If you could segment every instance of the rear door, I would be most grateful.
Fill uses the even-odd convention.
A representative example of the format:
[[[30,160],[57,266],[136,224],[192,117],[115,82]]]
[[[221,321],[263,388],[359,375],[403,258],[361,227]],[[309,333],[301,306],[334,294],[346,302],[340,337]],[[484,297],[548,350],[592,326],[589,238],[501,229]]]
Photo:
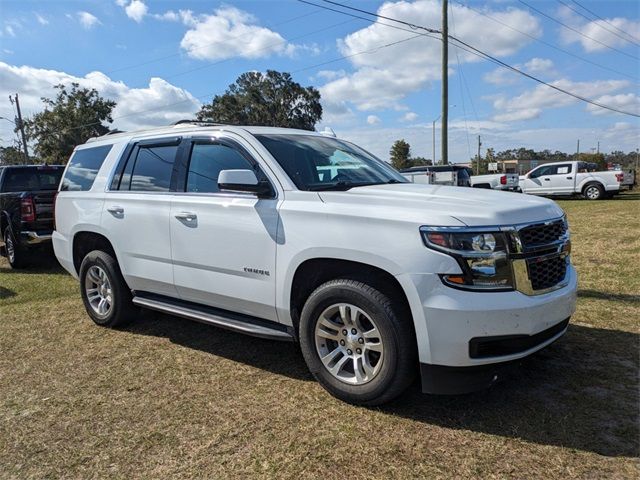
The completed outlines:
[[[245,148],[237,141],[227,138],[194,138],[181,157],[180,175],[170,214],[172,255],[176,288],[182,299],[271,320],[277,321],[275,306],[275,268],[278,220],[276,188],[271,198],[257,198],[254,194],[242,193],[220,192],[217,183],[219,172],[228,169],[253,169],[259,177],[268,178]]]
[[[104,208],[102,215],[102,227],[107,231],[117,254],[120,266],[129,286],[134,290],[143,291],[177,297],[177,293],[173,283],[173,270],[171,262],[170,229],[169,220],[172,196],[175,189],[175,178],[174,165],[181,139],[175,137],[143,141],[131,144],[125,151],[105,197]]]

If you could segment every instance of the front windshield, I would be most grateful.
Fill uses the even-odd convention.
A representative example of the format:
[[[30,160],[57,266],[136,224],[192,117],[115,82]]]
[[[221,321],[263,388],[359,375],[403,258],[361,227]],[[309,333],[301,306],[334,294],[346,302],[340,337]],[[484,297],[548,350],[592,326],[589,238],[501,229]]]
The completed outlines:
[[[360,186],[393,183],[407,183],[407,180],[389,165],[354,145],[334,138],[309,135],[285,134],[264,134],[255,136],[267,149],[294,182],[298,189],[314,191],[325,190],[345,190]]]

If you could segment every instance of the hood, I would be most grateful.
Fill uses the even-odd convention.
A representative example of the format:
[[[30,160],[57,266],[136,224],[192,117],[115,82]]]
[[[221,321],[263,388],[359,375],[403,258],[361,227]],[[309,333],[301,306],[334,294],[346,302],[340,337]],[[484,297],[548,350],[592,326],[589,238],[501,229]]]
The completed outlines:
[[[370,207],[372,217],[376,217],[382,212],[392,212],[393,217],[399,220],[417,221],[427,225],[447,226],[462,223],[468,226],[481,226],[508,225],[549,220],[563,215],[562,209],[552,200],[524,194],[465,187],[456,187],[407,183],[358,187],[343,192],[329,191],[319,192],[320,198],[327,204],[345,204],[345,207],[359,207],[363,214]],[[450,218],[450,222],[445,222],[445,218]]]

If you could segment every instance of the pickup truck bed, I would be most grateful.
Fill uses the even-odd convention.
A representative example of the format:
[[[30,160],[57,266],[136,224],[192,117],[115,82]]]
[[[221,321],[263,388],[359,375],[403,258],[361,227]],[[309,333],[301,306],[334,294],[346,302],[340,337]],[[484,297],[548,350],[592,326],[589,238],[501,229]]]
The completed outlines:
[[[51,238],[54,226],[54,203],[58,186],[64,166],[12,166],[0,167],[0,254],[7,257],[11,266],[18,268],[24,266],[32,256],[32,249],[50,246]]]

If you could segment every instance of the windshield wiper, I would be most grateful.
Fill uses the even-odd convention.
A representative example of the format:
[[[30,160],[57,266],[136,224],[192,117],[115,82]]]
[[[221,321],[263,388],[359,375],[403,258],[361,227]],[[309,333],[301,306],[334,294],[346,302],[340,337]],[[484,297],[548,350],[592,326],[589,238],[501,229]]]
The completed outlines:
[[[324,185],[318,185],[310,187],[309,188],[310,191],[325,191],[332,190],[345,191],[357,185],[358,184],[353,184],[343,181],[338,182]]]

